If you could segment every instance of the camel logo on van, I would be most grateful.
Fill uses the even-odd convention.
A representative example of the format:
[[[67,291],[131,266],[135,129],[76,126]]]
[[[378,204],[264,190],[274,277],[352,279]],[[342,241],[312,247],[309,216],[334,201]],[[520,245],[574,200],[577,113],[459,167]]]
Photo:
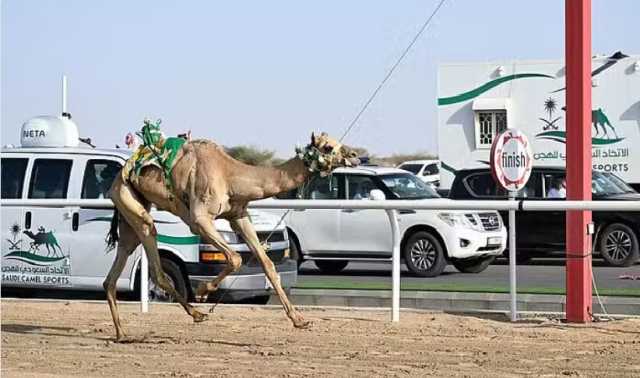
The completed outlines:
[[[21,229],[19,224],[15,223],[9,228],[13,239],[6,239],[9,243],[9,253],[4,256],[7,259],[11,259],[21,261],[31,265],[37,265],[42,266],[47,265],[51,265],[67,258],[64,254],[60,245],[57,240],[53,231],[46,231],[44,227],[39,227],[37,233],[27,230],[22,231],[22,234],[27,236],[31,241],[22,240],[18,238],[21,233]],[[22,242],[29,242],[29,249],[22,247]]]
[[[602,108],[592,110],[591,116],[593,129],[592,134],[592,144],[594,147],[614,144],[626,139],[623,137],[619,137],[615,128]],[[544,131],[536,135],[536,139],[543,139],[550,140],[566,144],[566,131],[560,130],[558,123],[563,117],[553,115],[557,110],[557,100],[550,98],[544,102],[544,107],[547,117],[540,117],[539,120],[543,122],[542,129]],[[566,107],[561,107],[562,111],[566,111]]]

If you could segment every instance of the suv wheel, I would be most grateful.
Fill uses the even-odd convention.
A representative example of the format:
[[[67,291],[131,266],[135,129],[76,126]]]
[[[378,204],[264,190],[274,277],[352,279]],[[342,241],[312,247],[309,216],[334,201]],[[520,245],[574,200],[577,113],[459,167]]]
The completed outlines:
[[[185,280],[180,267],[174,262],[166,258],[161,258],[161,263],[162,269],[166,276],[169,282],[177,291],[181,295],[188,300],[188,292]],[[154,283],[150,277],[149,280],[149,302],[176,302],[176,299]]]
[[[348,261],[336,260],[315,260],[314,262],[318,269],[322,272],[328,274],[335,274],[339,273],[348,265]]]
[[[445,268],[447,263],[442,244],[435,236],[428,232],[424,231],[420,231],[413,234],[407,241],[404,247],[403,254],[407,268],[413,273],[422,277],[434,277],[440,275]]]
[[[295,239],[290,237],[289,239],[290,249],[290,257],[291,259],[296,261],[299,270],[300,266],[303,261],[301,252]]]
[[[495,260],[496,256],[481,256],[481,257],[461,259],[451,259],[452,264],[456,267],[456,269],[463,273],[479,273],[483,271]]]
[[[621,267],[627,267],[633,264],[638,260],[639,254],[639,249],[638,240],[633,230],[625,224],[615,223],[607,227],[602,234],[599,241],[600,252],[605,261],[612,266]]]

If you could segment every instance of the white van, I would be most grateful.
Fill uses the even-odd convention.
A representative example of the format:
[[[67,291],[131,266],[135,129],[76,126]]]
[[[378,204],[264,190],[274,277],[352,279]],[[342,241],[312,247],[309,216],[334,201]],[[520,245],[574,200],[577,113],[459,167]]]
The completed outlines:
[[[103,291],[102,285],[115,257],[115,251],[107,252],[105,238],[109,228],[113,210],[107,209],[61,206],[60,201],[66,199],[94,199],[107,198],[112,181],[132,152],[122,149],[101,149],[78,146],[76,125],[67,117],[36,117],[24,124],[21,134],[21,147],[5,147],[1,152],[2,240],[0,244],[2,257],[2,287],[89,290]],[[198,236],[192,234],[180,219],[167,212],[152,211],[158,233],[158,243],[163,268],[178,291],[192,299],[194,290],[200,282],[212,280],[225,266],[224,255],[210,245],[201,244]],[[270,286],[259,264],[241,238],[233,232],[227,221],[216,220],[216,227],[235,250],[241,254],[244,263],[240,271],[224,280],[212,300],[221,297],[232,300],[259,296],[266,299],[270,292]],[[283,289],[291,288],[297,281],[297,263],[288,258],[289,244],[285,224],[279,224],[279,218],[263,212],[250,211],[251,218],[261,240],[269,237],[269,254],[281,278]],[[133,291],[139,289],[139,265],[143,247],[139,247],[129,260],[117,284],[119,291]],[[160,288],[150,283],[150,299],[160,301],[172,301]],[[44,206],[27,206],[19,204],[22,199],[40,199]]]

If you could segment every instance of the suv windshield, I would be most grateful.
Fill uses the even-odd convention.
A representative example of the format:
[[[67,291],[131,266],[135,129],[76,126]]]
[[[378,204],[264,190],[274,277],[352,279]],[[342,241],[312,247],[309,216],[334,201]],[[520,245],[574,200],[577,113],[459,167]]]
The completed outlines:
[[[416,175],[418,174],[418,173],[421,169],[423,165],[421,164],[403,164],[398,167],[398,168],[403,170],[408,171]]]
[[[592,193],[596,195],[614,195],[628,193],[633,193],[636,191],[628,185],[624,181],[613,174],[605,172],[593,172],[592,181]]]
[[[429,186],[412,174],[401,174],[382,175],[380,178],[386,187],[400,199],[416,199],[435,198],[439,198],[439,195]]]

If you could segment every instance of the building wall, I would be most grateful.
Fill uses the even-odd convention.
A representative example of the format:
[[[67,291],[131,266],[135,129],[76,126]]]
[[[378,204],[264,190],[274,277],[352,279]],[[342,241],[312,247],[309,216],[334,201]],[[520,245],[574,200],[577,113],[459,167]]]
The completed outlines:
[[[443,165],[440,184],[444,188],[449,188],[454,177],[451,170],[480,166],[489,161],[489,149],[477,149],[473,104],[491,103],[493,99],[507,102],[508,127],[519,129],[525,133],[531,141],[536,165],[565,165],[565,104],[565,72],[563,61],[499,61],[483,63],[444,64],[439,67],[438,80],[438,139],[439,155]],[[593,161],[594,169],[609,171],[616,173],[628,182],[640,183],[640,66],[640,56],[631,56],[619,59],[595,58],[592,63],[593,78],[592,103],[597,129],[592,125]],[[639,151],[634,153],[634,143]]]

